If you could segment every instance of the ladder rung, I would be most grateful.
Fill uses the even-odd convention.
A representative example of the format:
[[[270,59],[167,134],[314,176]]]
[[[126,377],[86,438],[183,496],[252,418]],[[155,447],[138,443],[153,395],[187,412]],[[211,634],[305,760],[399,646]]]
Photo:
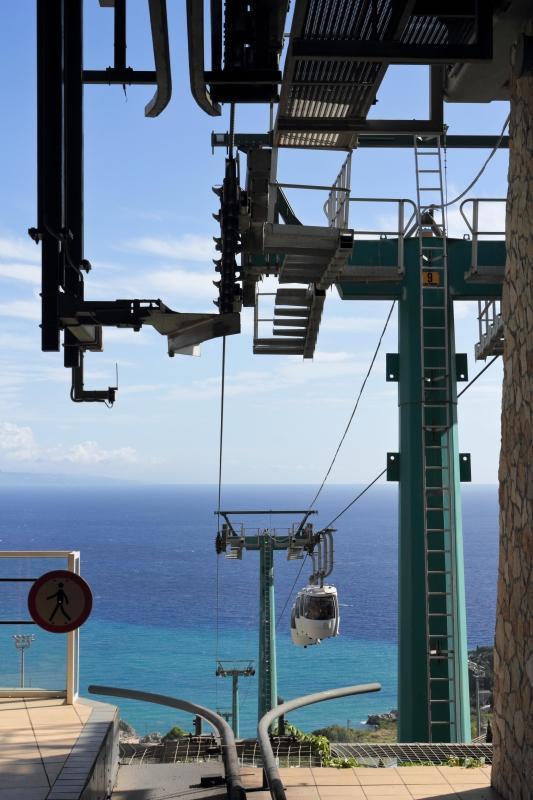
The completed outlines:
[[[452,574],[450,570],[428,570],[427,573],[429,575],[437,574],[438,575],[450,575]]]
[[[431,617],[451,617],[454,615],[450,612],[429,612],[428,616]]]
[[[419,191],[441,191],[442,186],[437,186],[439,187],[419,187]]]
[[[442,699],[431,699],[430,697],[429,702],[435,704],[451,703],[455,703],[455,702],[454,698]]]
[[[418,169],[418,172],[421,173],[438,173],[441,171],[437,169]]]
[[[453,594],[450,592],[428,592],[428,596],[450,596]]]

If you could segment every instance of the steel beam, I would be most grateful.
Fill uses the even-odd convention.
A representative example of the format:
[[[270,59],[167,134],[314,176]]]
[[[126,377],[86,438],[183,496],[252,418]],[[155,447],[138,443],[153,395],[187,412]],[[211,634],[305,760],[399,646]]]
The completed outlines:
[[[292,56],[296,61],[339,61],[415,65],[440,64],[444,65],[457,62],[468,62],[482,60],[490,60],[492,56],[492,40],[488,38],[472,44],[408,44],[396,41],[370,40],[327,40],[295,39],[292,44]],[[481,26],[484,34],[486,26]]]
[[[66,292],[82,301],[84,297],[84,287],[81,269],[84,247],[83,242],[84,234],[83,185],[84,173],[83,150],[83,85],[82,81],[83,61],[83,0],[70,0],[63,3],[64,71],[64,113],[63,117],[64,145],[64,207],[66,235],[64,243],[65,259],[63,288]],[[78,341],[71,331],[64,330],[64,367],[76,368],[81,366],[83,357]]]
[[[43,351],[60,351],[60,330],[58,314],[59,289],[63,279],[63,256],[60,242],[64,226],[63,200],[62,116],[63,112],[62,77],[62,0],[37,0],[37,120],[38,218],[36,237],[42,241],[42,316],[41,335]]]

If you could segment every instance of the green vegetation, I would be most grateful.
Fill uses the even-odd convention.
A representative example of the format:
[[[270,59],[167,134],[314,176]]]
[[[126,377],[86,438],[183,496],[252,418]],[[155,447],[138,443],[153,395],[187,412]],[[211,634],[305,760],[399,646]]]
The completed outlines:
[[[294,737],[300,742],[310,744],[312,754],[316,756],[320,757],[322,766],[327,767],[347,768],[360,766],[359,762],[354,758],[345,758],[333,757],[331,754],[330,742],[326,736],[305,733],[291,724],[286,722],[285,725],[286,733]]]
[[[174,726],[162,737],[162,741],[169,741],[187,737],[189,734],[179,726]]]
[[[385,719],[379,719],[376,725],[365,729],[357,729],[334,725],[313,731],[313,735],[317,736],[326,737],[329,742],[371,742],[378,743],[393,742],[397,741],[397,724],[395,720]]]

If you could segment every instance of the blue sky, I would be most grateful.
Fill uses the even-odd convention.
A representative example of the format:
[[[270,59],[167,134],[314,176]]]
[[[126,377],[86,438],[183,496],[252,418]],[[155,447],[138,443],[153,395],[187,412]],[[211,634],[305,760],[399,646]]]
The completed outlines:
[[[139,332],[104,330],[104,353],[87,355],[87,387],[102,388],[114,383],[116,361],[119,366],[119,390],[115,407],[73,404],[69,398],[69,372],[62,367],[62,354],[40,353],[39,310],[39,250],[25,234],[36,223],[35,6],[33,0],[12,4],[3,19],[2,74],[14,77],[3,85],[3,116],[0,132],[2,189],[0,199],[0,469],[114,476],[152,482],[216,482],[221,344],[217,341],[203,344],[201,358],[167,357],[165,340],[149,328]],[[152,87],[127,88],[90,85],[85,91],[85,254],[94,267],[86,281],[87,298],[156,297],[178,311],[211,311],[215,293],[211,260],[217,200],[210,187],[222,181],[224,151],[210,152],[210,132],[227,130],[228,116],[209,118],[194,104],[189,91],[184,3],[169,3],[173,90],[172,103],[158,119],[145,119],[144,106],[152,95]],[[243,334],[228,339],[224,475],[226,482],[315,483],[321,481],[349,415],[391,303],[342,301],[333,290],[328,296],[314,361],[305,361],[293,356],[253,356],[251,308],[243,313]],[[332,483],[367,483],[385,466],[385,452],[397,449],[397,385],[385,382],[385,353],[397,351],[397,329],[394,315],[355,419],[330,479]],[[460,399],[460,449],[471,452],[474,482],[496,483],[500,437],[501,365],[499,361]],[[414,198],[414,165],[411,151],[355,151],[352,164],[352,195]],[[427,86],[424,68],[398,67],[389,70],[372,115],[382,117],[414,117],[426,113]],[[340,153],[287,151],[280,153],[278,177],[284,182],[332,183],[345,156]],[[499,133],[508,112],[508,103],[445,106],[449,133]],[[113,14],[93,0],[86,2],[86,68],[106,68],[112,61]],[[129,2],[127,64],[140,69],[153,69],[147,3],[135,0]],[[487,153],[475,150],[447,152],[449,197],[459,193],[477,172]],[[456,309],[458,351],[468,353],[471,376],[483,365],[474,363],[473,350],[477,340],[476,303],[458,303]],[[506,192],[507,152],[498,153],[471,194],[476,197],[503,197]],[[296,192],[288,196],[305,224],[324,224],[321,194]],[[237,131],[266,131],[268,108],[251,106],[237,108]],[[362,222],[377,229],[391,222],[390,208],[363,214]],[[450,212],[450,231],[457,236],[467,232],[455,207]],[[487,227],[503,229],[502,205],[489,212]]]

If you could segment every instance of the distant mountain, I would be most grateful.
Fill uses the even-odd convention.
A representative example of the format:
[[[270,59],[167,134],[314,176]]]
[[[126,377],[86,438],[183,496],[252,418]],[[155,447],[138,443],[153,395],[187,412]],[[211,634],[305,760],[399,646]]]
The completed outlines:
[[[99,476],[55,473],[13,472],[8,472],[0,470],[0,487],[7,486],[82,486],[87,485],[91,486],[116,484],[117,485],[135,485],[137,481],[114,478],[103,475]]]

